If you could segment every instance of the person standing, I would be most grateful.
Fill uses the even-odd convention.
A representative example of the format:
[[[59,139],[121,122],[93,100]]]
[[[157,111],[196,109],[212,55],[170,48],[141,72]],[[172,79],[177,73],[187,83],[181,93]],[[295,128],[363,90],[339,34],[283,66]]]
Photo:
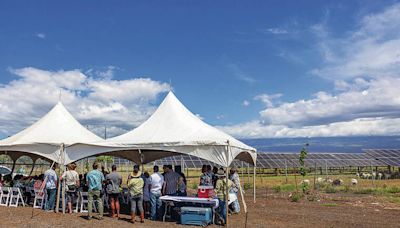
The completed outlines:
[[[160,210],[162,205],[162,201],[160,199],[162,191],[162,188],[164,184],[164,176],[159,173],[159,167],[154,165],[153,169],[153,173],[150,177],[149,185],[150,191],[151,214],[151,219],[155,221],[159,216],[160,218]]]
[[[93,166],[93,170],[88,173],[87,174],[86,179],[88,186],[88,220],[92,219],[93,207],[93,201],[96,200],[97,202],[98,207],[99,215],[98,219],[101,220],[103,219],[103,210],[102,193],[101,195],[102,189],[102,183],[103,183],[105,179],[103,173],[98,170],[98,163],[94,162],[92,168]]]
[[[218,198],[219,202],[219,214],[223,221],[221,221],[222,225],[226,224],[227,213],[226,202],[226,198],[229,202],[229,196],[227,197],[226,195],[227,189],[228,187],[228,190],[233,187],[234,183],[230,180],[228,178],[228,184],[226,181],[226,175],[224,171],[224,170],[219,169],[217,174],[218,178],[219,178],[216,183],[215,193]]]
[[[143,198],[144,203],[143,204],[144,209],[145,217],[148,218],[150,213],[150,176],[148,172],[146,171],[145,170],[143,177],[144,181]]]
[[[166,172],[164,176],[164,190],[163,195],[176,196],[177,192],[177,186],[180,175],[174,171],[173,172],[172,165],[168,165],[165,170]]]
[[[181,175],[178,180],[177,187],[177,196],[187,196],[186,185],[184,181],[184,179]]]
[[[233,167],[232,169],[231,167],[229,179],[234,183],[234,186],[231,188],[230,193],[232,193],[236,195],[236,200],[232,202],[232,205],[233,213],[239,213],[240,211],[240,206],[238,198],[238,194],[241,189],[240,186],[240,181],[239,176],[237,172],[237,168],[235,167]]]
[[[57,189],[57,184],[58,178],[56,173],[55,170],[57,168],[57,164],[54,163],[54,164],[51,168],[44,172],[46,173],[44,174],[45,180],[45,185],[47,196],[47,200],[45,206],[46,213],[47,212],[51,212],[54,210],[54,206],[56,197]]]
[[[120,187],[122,183],[122,177],[117,171],[117,167],[116,165],[112,165],[112,171],[111,173],[106,175],[107,185],[107,186],[106,190],[110,200],[111,213],[111,217],[116,218],[120,218],[120,206],[119,199],[120,191]]]
[[[78,190],[80,184],[79,180],[79,176],[77,172],[75,171],[76,167],[76,163],[72,163],[67,165],[68,170],[63,173],[61,178],[59,179],[65,181],[67,197],[67,202],[68,212],[72,214],[72,204],[76,202],[77,196],[77,188]]]
[[[130,192],[131,204],[131,222],[135,224],[136,208],[137,207],[139,208],[140,216],[140,222],[144,224],[144,220],[143,199],[143,193],[144,181],[141,176],[141,171],[140,173],[139,165],[134,165],[134,169],[132,174],[130,175],[130,179],[128,183],[128,188]]]
[[[208,171],[207,166],[208,165],[203,165],[202,168],[202,173],[200,177],[200,181],[199,186],[213,186],[212,179],[212,177]]]
[[[218,167],[214,166],[212,170],[213,175],[212,178],[213,176],[212,183],[213,181],[213,185],[214,189],[216,187],[216,183],[218,179],[217,175],[218,169]]]

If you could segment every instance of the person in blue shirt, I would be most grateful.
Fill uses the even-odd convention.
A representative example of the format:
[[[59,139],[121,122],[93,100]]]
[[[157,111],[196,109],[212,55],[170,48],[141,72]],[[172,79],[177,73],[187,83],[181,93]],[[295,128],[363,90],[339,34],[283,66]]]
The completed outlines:
[[[101,220],[103,219],[103,205],[102,198],[101,194],[103,186],[102,185],[105,180],[103,173],[98,170],[98,163],[94,162],[93,165],[93,170],[88,173],[87,174],[86,179],[88,186],[88,219],[90,220],[93,216],[92,214],[93,200],[96,200],[97,202],[98,207],[99,215],[98,219]]]

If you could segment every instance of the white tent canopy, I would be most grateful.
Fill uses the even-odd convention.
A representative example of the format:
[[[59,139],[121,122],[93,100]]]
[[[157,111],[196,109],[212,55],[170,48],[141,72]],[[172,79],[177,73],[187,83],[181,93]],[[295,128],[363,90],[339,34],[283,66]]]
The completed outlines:
[[[61,146],[66,147],[73,144],[80,143],[100,142],[103,140],[85,128],[68,112],[60,101],[52,110],[34,124],[22,131],[10,137],[0,141],[0,154],[8,154],[14,161],[19,157],[23,155],[30,156],[33,160],[40,157],[42,158],[60,163],[61,155],[60,150]]]
[[[130,159],[138,163],[147,163],[164,157],[171,156],[178,153],[191,155],[211,161],[222,166],[229,166],[235,158],[245,161],[252,164],[256,163],[256,151],[253,147],[248,146],[229,135],[205,123],[187,109],[175,96],[171,91],[164,100],[155,112],[150,118],[137,128],[127,133],[100,143],[90,144],[77,144],[68,148],[66,153],[67,163],[90,156],[102,154],[107,154],[114,155]]]

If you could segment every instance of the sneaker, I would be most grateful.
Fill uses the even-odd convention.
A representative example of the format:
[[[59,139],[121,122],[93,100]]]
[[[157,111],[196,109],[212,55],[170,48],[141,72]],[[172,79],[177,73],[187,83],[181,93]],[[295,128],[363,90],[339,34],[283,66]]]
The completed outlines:
[[[97,217],[98,220],[103,220],[105,218],[98,216],[100,217]]]
[[[46,210],[46,212],[55,212],[52,210]]]

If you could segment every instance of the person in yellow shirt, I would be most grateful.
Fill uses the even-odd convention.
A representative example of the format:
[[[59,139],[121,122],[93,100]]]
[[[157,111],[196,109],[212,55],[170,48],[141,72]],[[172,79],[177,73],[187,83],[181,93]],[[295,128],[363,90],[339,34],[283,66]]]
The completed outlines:
[[[218,178],[214,191],[219,201],[219,209],[218,209],[220,217],[223,219],[222,224],[223,226],[226,222],[227,212],[226,203],[226,199],[228,199],[229,202],[229,194],[227,198],[226,197],[227,189],[228,187],[228,193],[233,186],[234,188],[234,183],[230,180],[228,178],[228,183],[227,185],[226,179],[226,175],[223,169],[219,169],[216,175]]]
[[[135,164],[133,173],[130,176],[130,178],[128,182],[128,188],[130,192],[131,204],[131,222],[135,224],[136,206],[138,206],[140,214],[140,222],[144,224],[144,220],[143,199],[143,194],[144,180],[142,179],[140,170],[138,165],[136,165]]]

